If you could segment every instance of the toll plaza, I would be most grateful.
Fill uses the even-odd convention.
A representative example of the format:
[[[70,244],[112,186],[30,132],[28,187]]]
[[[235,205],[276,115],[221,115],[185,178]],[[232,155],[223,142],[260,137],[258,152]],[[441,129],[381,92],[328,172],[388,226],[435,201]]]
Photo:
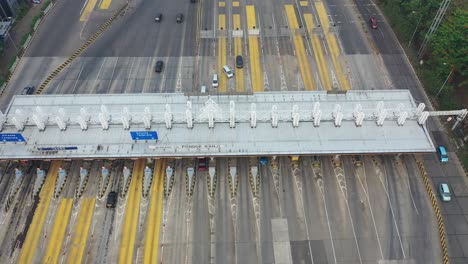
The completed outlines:
[[[322,91],[310,92],[268,92],[239,95],[133,94],[14,96],[6,112],[1,114],[0,154],[3,159],[123,158],[151,157],[224,156],[246,156],[334,154],[399,153],[413,153],[434,152],[435,148],[424,124],[430,113],[424,110],[424,104],[417,105],[408,90],[381,90],[377,91],[351,91],[335,93]]]

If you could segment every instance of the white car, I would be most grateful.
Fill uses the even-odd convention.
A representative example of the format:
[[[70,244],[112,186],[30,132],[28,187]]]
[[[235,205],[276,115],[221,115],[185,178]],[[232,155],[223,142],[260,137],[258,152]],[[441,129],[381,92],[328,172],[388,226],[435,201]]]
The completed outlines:
[[[235,75],[233,73],[227,65],[225,65],[224,67],[223,65],[223,70],[227,77],[227,78],[231,78]]]
[[[36,4],[40,4],[41,2],[41,0],[32,0],[32,3]]]
[[[214,74],[213,77],[212,84],[213,88],[217,88],[219,85],[218,79],[218,75],[216,74]]]

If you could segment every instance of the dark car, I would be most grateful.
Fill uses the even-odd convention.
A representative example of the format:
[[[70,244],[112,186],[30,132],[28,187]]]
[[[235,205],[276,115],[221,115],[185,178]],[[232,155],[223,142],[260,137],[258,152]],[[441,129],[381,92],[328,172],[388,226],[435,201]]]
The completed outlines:
[[[155,22],[161,22],[162,18],[162,14],[161,13],[157,13],[155,17]]]
[[[155,67],[155,72],[162,72],[163,66],[163,61],[157,61]]]
[[[236,56],[236,67],[239,68],[243,68],[243,57],[241,55],[237,55],[239,56]]]
[[[182,13],[178,13],[176,16],[176,22],[179,23],[183,22],[183,14]]]
[[[33,92],[35,87],[33,86],[26,86],[28,87],[24,87],[21,93],[21,95],[31,95]]]
[[[198,165],[199,171],[205,171],[207,167],[207,159],[205,158],[201,158],[200,160],[199,158]]]
[[[109,192],[107,199],[106,207],[109,208],[115,208],[117,202],[118,196],[117,198],[117,193],[114,191],[110,191],[112,192]]]
[[[377,23],[377,19],[375,17],[371,17],[370,20],[371,27],[374,29],[377,29],[378,25]]]

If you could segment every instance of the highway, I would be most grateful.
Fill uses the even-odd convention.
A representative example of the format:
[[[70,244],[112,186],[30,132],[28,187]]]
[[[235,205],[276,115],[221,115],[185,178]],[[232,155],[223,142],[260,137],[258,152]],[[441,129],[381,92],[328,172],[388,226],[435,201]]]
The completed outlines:
[[[9,211],[0,211],[0,263],[54,263],[75,261],[79,263],[357,263],[376,263],[380,261],[406,261],[410,263],[441,263],[441,254],[436,219],[416,165],[416,158],[423,161],[435,184],[449,179],[461,194],[465,188],[454,163],[443,168],[432,155],[416,156],[410,155],[394,156],[369,155],[363,157],[363,164],[357,164],[354,156],[341,156],[339,166],[335,165],[331,156],[302,157],[297,167],[286,157],[280,157],[266,165],[260,165],[256,158],[216,158],[209,164],[216,169],[214,196],[209,195],[209,172],[198,170],[197,158],[157,160],[31,161],[24,165],[12,161],[0,163],[0,201],[3,206],[14,183],[10,176],[19,167],[27,174]],[[197,92],[205,84],[209,93],[239,92],[370,89],[410,89],[420,103],[424,100],[418,82],[389,26],[372,1],[358,1],[348,5],[336,0],[318,1],[223,1],[201,0],[193,4],[189,0],[159,1],[131,0],[127,8],[97,40],[50,82],[43,94]],[[123,4],[124,0],[84,1],[61,0],[44,20],[0,101],[3,112],[12,96],[28,85],[39,86],[55,68],[69,57]],[[443,204],[442,208],[450,224],[449,235],[462,253],[466,225],[461,218],[464,200],[460,198],[457,204]],[[36,166],[45,168],[48,173],[38,200],[32,200]],[[76,197],[80,165],[89,169],[89,179],[81,197]],[[143,171],[146,165],[153,170],[152,186],[147,197],[142,197]],[[59,197],[53,197],[59,166],[69,173]],[[173,185],[169,194],[163,194],[166,165],[174,168]],[[440,128],[431,123],[429,127],[437,143],[446,144]],[[119,192],[116,208],[105,208],[109,191]],[[250,169],[258,165],[259,191],[253,191]],[[193,193],[189,193],[187,168],[195,168]],[[124,191],[124,165],[132,171],[128,192]],[[110,168],[109,185],[101,181],[101,166]],[[377,16],[379,28],[372,31],[368,22],[370,16]],[[222,71],[222,65],[229,65],[235,76],[229,80]],[[243,55],[244,68],[235,68],[236,55]],[[157,60],[164,61],[163,71],[156,74],[154,67]],[[219,88],[212,88],[212,74],[219,74]],[[184,13],[184,22],[175,23],[176,13]],[[230,171],[233,167],[237,169],[236,181],[232,183]],[[160,24],[153,20],[157,12],[164,14]]]

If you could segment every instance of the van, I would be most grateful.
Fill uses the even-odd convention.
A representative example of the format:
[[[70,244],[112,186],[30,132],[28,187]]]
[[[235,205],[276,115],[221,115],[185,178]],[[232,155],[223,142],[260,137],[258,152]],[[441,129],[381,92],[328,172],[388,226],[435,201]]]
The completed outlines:
[[[439,184],[439,194],[442,200],[442,201],[446,202],[451,201],[451,195],[449,187],[447,183],[443,183]]]
[[[201,86],[201,93],[206,93],[206,86]]]
[[[218,79],[218,75],[216,74],[214,74],[213,77],[212,84],[213,88],[217,88],[219,85]]]
[[[437,154],[438,152],[439,159],[441,163],[447,163],[448,161],[448,155],[445,147],[443,146],[439,146],[437,149]]]
[[[234,76],[232,72],[228,66],[226,65],[224,65],[223,68],[223,72],[226,74],[227,78],[232,78]]]

